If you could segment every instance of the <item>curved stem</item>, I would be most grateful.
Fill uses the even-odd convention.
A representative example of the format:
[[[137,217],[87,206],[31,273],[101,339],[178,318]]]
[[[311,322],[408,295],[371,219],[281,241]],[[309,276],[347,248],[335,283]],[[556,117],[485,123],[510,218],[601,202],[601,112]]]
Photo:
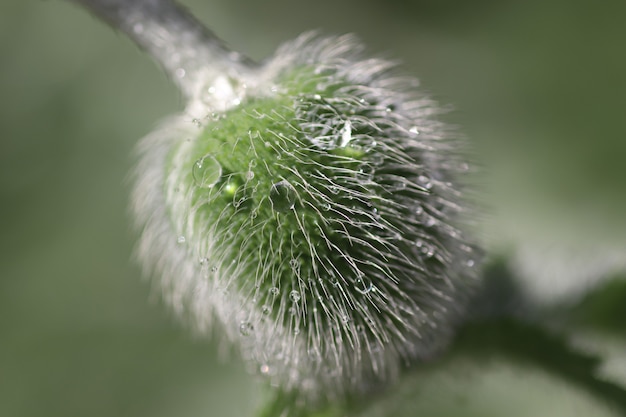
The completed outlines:
[[[575,350],[564,337],[551,333],[535,324],[525,322],[511,318],[495,318],[467,324],[458,335],[455,346],[458,351],[471,354],[475,357],[491,357],[499,355],[522,364],[531,364],[587,391],[625,415],[626,415],[626,387],[601,378],[597,374],[598,367],[601,363],[601,359],[588,353]]]
[[[254,64],[240,54],[228,49],[221,40],[205,27],[180,5],[170,0],[69,0],[80,4],[114,28],[123,32],[128,36],[141,48],[151,55],[163,68],[168,75],[177,85],[188,100],[197,95],[202,86],[221,75],[244,72]]]

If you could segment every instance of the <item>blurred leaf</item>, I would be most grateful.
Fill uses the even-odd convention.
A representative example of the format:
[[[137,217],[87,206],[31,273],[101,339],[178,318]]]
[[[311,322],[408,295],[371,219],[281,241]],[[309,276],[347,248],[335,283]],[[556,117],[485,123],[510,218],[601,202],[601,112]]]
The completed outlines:
[[[580,304],[574,307],[570,313],[572,322],[600,329],[616,332],[626,338],[626,276],[622,276],[610,281],[589,293]]]

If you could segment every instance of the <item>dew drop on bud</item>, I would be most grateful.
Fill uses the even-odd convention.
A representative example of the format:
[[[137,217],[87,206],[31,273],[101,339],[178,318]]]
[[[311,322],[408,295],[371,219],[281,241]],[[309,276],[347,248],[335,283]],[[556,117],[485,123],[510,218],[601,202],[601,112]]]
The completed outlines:
[[[291,301],[294,302],[294,303],[299,301],[301,297],[299,292],[294,290],[295,291],[291,291],[290,296]]]
[[[420,175],[418,178],[419,183],[426,189],[428,190],[432,188],[432,183],[429,178],[423,175]]]
[[[423,255],[427,258],[431,258],[434,254],[434,249],[428,245],[424,245],[421,247],[421,251]]]
[[[220,163],[210,154],[196,161],[193,166],[192,173],[195,184],[199,187],[204,188],[211,188],[218,182],[222,174],[222,169]]]
[[[355,289],[362,294],[367,294],[373,291],[374,288],[373,285],[368,279],[364,278],[358,278],[356,281]]]
[[[288,181],[284,180],[276,183],[271,186],[269,198],[272,205],[273,210],[280,212],[285,212],[294,208],[295,203],[296,199],[296,191],[293,187]]]
[[[244,336],[248,336],[252,333],[253,329],[253,328],[252,324],[246,321],[242,321],[240,324],[239,329],[241,335]]]
[[[363,181],[368,182],[366,181],[371,181],[373,178],[374,171],[374,167],[370,164],[364,163],[359,166],[358,175],[359,178]]]
[[[297,270],[297,269],[299,266],[299,261],[297,259],[293,258],[292,258],[289,263],[292,269]]]

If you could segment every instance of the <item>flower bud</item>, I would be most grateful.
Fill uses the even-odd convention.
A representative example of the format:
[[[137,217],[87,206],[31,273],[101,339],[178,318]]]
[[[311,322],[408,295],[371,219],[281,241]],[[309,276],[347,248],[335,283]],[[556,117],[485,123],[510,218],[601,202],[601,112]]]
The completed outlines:
[[[275,56],[258,69],[245,75],[230,74],[212,81],[191,103],[188,110],[142,141],[132,207],[142,231],[138,254],[147,272],[155,276],[169,305],[204,334],[217,325],[256,368],[287,390],[295,390],[312,400],[366,390],[395,376],[403,364],[428,358],[444,345],[463,310],[468,291],[474,286],[477,253],[460,228],[467,216],[462,181],[468,165],[459,158],[461,143],[450,137],[450,129],[433,118],[440,110],[417,90],[414,79],[397,77],[391,62],[361,58],[361,47],[349,37],[327,38],[305,35],[279,49]]]

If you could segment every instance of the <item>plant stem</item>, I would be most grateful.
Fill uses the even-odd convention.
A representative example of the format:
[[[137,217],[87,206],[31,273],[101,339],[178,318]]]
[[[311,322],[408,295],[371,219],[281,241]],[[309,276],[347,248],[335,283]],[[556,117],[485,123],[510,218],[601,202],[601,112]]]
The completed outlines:
[[[584,352],[580,352],[573,348],[564,337],[549,332],[536,324],[528,323],[511,318],[498,318],[488,319],[481,322],[469,323],[464,327],[457,337],[455,348],[460,352],[472,354],[474,358],[491,358],[495,356],[500,356],[519,363],[533,365],[587,391],[626,416],[626,388],[597,376],[597,369],[602,362],[600,358]]]
[[[198,21],[183,7],[171,0],[69,0],[80,4],[114,28],[124,33],[158,62],[188,100],[199,94],[204,85],[223,74],[237,75],[248,70],[253,66],[252,62],[240,54],[227,48],[220,39]]]

